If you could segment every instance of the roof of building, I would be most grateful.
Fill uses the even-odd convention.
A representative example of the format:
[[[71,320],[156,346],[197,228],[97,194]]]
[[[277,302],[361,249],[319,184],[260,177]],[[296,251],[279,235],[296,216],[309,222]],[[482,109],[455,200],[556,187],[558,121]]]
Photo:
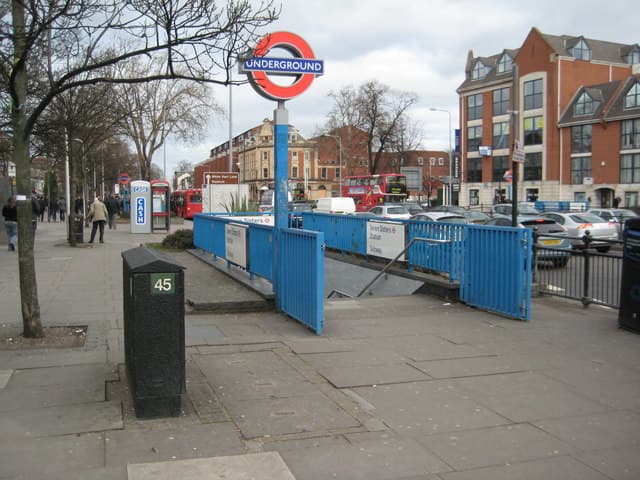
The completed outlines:
[[[593,39],[582,36],[556,35],[544,34],[533,27],[531,31],[536,31],[557,55],[567,57],[572,57],[571,49],[583,40],[591,51],[591,61],[622,64],[627,63],[626,57],[633,51],[640,51],[640,44],[624,44]],[[497,63],[505,52],[515,58],[520,49],[506,49],[501,52],[487,57],[474,57],[471,49],[467,57],[465,81],[457,88],[458,93],[491,85],[497,83],[510,82],[513,77],[512,71],[497,74]],[[482,62],[488,69],[486,75],[478,79],[472,79],[472,71],[477,62]]]

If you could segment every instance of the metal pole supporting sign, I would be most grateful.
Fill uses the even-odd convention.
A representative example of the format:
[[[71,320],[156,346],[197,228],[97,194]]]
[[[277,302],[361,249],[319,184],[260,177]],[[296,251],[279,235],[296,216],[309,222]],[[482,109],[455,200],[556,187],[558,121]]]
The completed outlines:
[[[280,231],[287,227],[288,211],[288,112],[285,107],[285,101],[302,94],[311,84],[315,77],[323,74],[323,61],[315,59],[312,49],[302,37],[290,32],[275,32],[264,36],[255,48],[250,58],[244,60],[240,66],[241,72],[247,75],[249,82],[257,93],[266,98],[277,102],[277,108],[274,112],[274,139],[275,181],[274,221],[275,227],[273,285],[275,296],[277,302],[280,275],[278,257]],[[277,84],[270,79],[269,75],[294,77],[293,84],[284,86]],[[266,56],[273,49],[284,50],[293,56],[287,58]]]

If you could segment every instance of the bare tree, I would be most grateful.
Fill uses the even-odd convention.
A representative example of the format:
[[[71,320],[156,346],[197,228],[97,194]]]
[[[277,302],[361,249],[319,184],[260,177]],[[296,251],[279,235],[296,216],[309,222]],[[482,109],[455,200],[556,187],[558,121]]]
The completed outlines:
[[[202,138],[209,120],[213,114],[222,113],[222,109],[211,100],[211,92],[206,84],[179,79],[122,85],[119,89],[121,93],[118,97],[118,103],[122,112],[128,112],[123,116],[122,127],[124,135],[131,140],[135,146],[142,178],[148,180],[154,154],[163,146],[170,135],[186,142]],[[156,70],[161,67],[156,60],[155,65],[135,63],[126,67],[135,71]]]
[[[414,93],[392,91],[389,87],[376,81],[370,81],[360,86],[357,90],[350,86],[344,88],[338,92],[333,92],[329,94],[334,100],[334,106],[329,114],[328,129],[333,130],[342,126],[352,125],[366,132],[367,136],[367,145],[368,161],[370,173],[375,174],[381,165],[382,156],[385,151],[390,151],[391,146],[400,136],[401,129],[407,125],[408,109],[417,102],[417,97]]]
[[[39,118],[57,96],[81,86],[103,83],[142,83],[155,80],[176,79],[192,80],[229,85],[231,76],[230,68],[240,54],[255,44],[259,31],[278,17],[271,1],[228,0],[221,8],[214,0],[65,0],[5,0],[0,5],[0,101],[4,105],[2,125],[10,126],[13,143],[13,156],[16,167],[16,185],[19,196],[18,213],[20,285],[24,337],[38,337],[43,335],[36,281],[30,203],[27,195],[30,189],[29,148],[31,135]],[[137,58],[162,58],[164,63],[161,72],[141,72],[127,77],[117,66]]]

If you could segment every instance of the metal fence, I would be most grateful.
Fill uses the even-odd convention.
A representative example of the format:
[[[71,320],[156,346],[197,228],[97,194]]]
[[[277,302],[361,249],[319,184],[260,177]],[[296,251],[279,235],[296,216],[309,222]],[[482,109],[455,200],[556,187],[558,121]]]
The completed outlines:
[[[591,248],[584,248],[571,251],[568,262],[561,266],[535,261],[534,280],[537,284],[540,293],[572,299],[580,301],[586,306],[592,303],[607,306],[614,308],[619,308],[622,262],[621,246],[623,242],[615,241],[608,241],[610,249],[608,252],[598,252]],[[535,259],[544,251],[550,252],[555,249],[551,247],[543,247],[536,244],[534,254]],[[589,244],[591,238],[587,236],[582,238]]]

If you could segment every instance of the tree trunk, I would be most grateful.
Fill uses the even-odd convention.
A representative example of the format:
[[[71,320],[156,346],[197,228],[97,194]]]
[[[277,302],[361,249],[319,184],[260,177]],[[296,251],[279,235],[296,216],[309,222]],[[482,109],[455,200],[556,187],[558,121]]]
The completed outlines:
[[[35,338],[43,336],[37,290],[36,274],[33,250],[34,244],[34,233],[32,229],[32,219],[30,160],[29,155],[29,135],[25,110],[27,86],[26,65],[26,47],[24,39],[24,7],[21,1],[12,1],[12,10],[15,36],[14,41],[14,55],[13,70],[15,82],[15,88],[11,111],[13,128],[14,160],[16,167],[16,188],[20,199],[17,203],[18,217],[18,250],[21,304],[23,323],[23,336],[29,338]]]

